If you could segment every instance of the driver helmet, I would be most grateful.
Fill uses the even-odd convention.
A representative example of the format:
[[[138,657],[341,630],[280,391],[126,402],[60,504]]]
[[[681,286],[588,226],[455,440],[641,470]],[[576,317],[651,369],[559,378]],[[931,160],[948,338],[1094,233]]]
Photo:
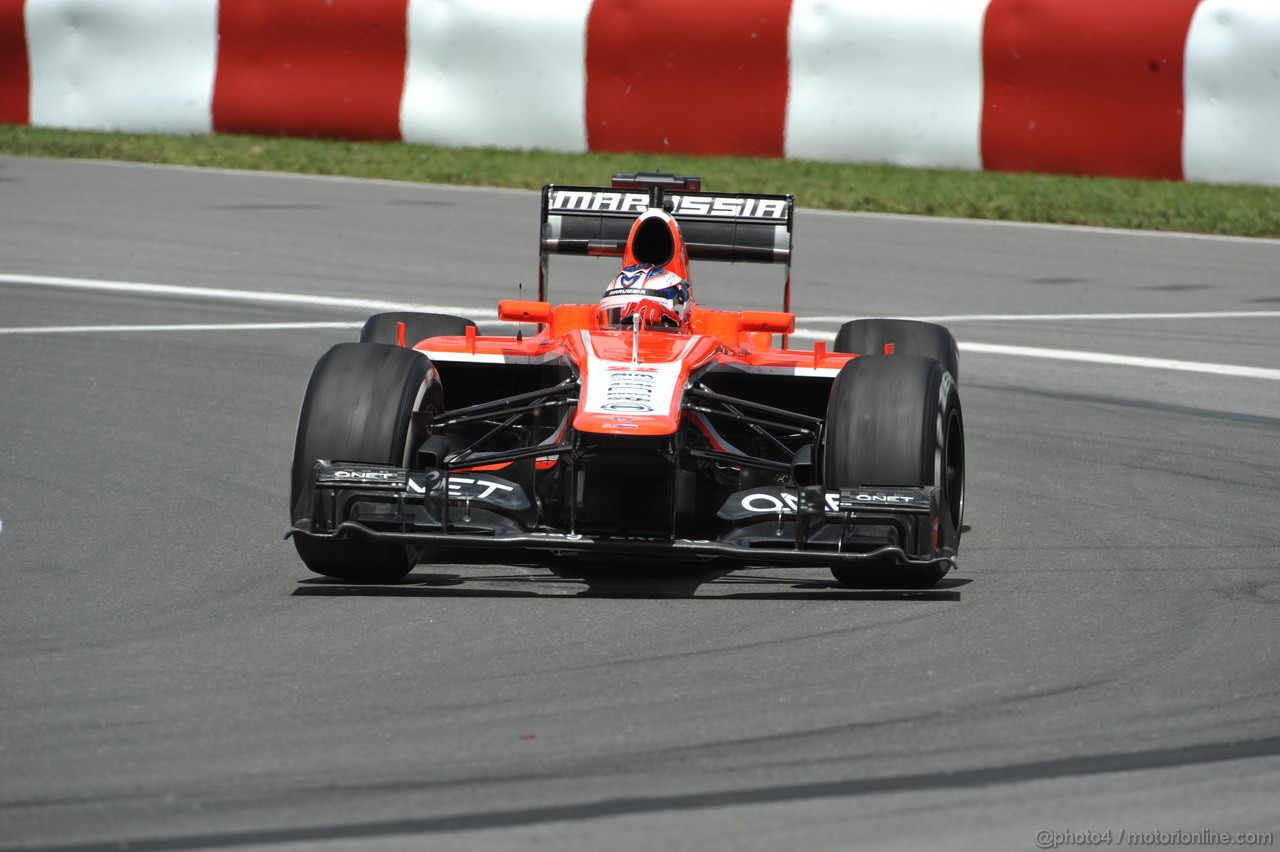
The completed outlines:
[[[692,309],[691,288],[687,280],[661,266],[643,263],[623,267],[610,283],[601,300],[599,310],[600,326],[607,328],[629,328],[634,322],[633,316],[638,314],[644,328],[663,330],[678,330],[687,327]]]

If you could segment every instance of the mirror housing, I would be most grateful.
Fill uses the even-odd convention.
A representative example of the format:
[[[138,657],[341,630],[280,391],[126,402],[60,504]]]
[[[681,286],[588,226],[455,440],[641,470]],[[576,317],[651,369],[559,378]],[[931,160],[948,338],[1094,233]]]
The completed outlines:
[[[791,334],[795,328],[795,318],[793,314],[784,312],[762,311],[744,311],[739,314],[739,332],[765,332],[773,334]]]
[[[551,303],[547,302],[505,299],[498,302],[498,315],[501,320],[512,322],[545,324],[550,322],[553,314],[553,307]]]

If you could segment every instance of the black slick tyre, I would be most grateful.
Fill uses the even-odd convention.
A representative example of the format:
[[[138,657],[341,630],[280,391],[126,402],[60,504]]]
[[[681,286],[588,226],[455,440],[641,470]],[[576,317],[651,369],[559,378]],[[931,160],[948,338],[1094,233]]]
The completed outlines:
[[[345,343],[334,346],[317,362],[308,385],[300,413],[291,474],[290,514],[297,523],[301,493],[317,459],[324,459],[406,466],[422,436],[414,434],[412,415],[415,411],[443,410],[443,396],[436,372],[428,359],[410,349],[374,343]],[[415,566],[419,548],[354,538],[342,540],[309,539],[295,534],[293,538],[298,554],[312,572],[353,582],[382,583],[397,582]]]
[[[898,354],[887,356],[862,356],[846,364],[832,385],[824,427],[821,465],[827,490],[867,486],[942,486],[944,507],[958,536],[962,521],[965,481],[963,421],[957,388],[952,374],[933,358]],[[946,566],[832,565],[832,574],[843,585],[861,588],[926,588],[935,584],[946,572]]]
[[[360,341],[393,345],[399,345],[398,324],[405,323],[404,345],[409,348],[424,339],[437,336],[464,336],[468,327],[475,327],[475,323],[469,319],[450,315],[414,312],[387,312],[370,316],[361,330]]]
[[[941,363],[958,383],[958,348],[954,337],[946,327],[933,323],[915,320],[884,318],[868,318],[849,321],[842,325],[833,344],[833,351],[862,355],[884,355],[886,346],[892,345],[894,355],[918,355],[934,359]]]

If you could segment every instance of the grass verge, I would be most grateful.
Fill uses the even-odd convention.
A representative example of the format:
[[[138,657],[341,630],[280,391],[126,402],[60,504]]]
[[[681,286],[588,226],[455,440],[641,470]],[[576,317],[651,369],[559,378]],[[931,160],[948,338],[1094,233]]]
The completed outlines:
[[[795,194],[799,206],[819,208],[1280,238],[1280,188],[929,169],[779,160],[606,153],[580,154],[492,149],[448,149],[416,144],[336,141],[231,135],[180,136],[72,131],[0,125],[0,154],[145,162],[412,181],[537,189],[547,182],[592,184],[605,183],[613,171],[659,170],[701,175],[708,189]]]

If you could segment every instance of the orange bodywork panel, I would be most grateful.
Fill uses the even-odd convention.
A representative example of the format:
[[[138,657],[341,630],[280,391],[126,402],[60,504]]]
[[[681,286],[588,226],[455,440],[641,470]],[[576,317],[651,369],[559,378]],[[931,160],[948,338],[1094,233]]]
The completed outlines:
[[[551,306],[548,302],[505,300],[499,304],[500,319],[541,325],[540,331],[527,337],[467,335],[429,338],[415,348],[435,360],[485,363],[540,364],[561,361],[576,369],[581,386],[572,428],[580,432],[604,434],[669,435],[680,429],[683,390],[692,374],[707,367],[803,376],[834,376],[854,355],[827,352],[825,343],[817,342],[811,350],[772,348],[774,336],[794,332],[794,316],[788,313],[760,311],[730,312],[693,307],[691,327],[685,331],[604,329],[598,326],[596,304]]]

